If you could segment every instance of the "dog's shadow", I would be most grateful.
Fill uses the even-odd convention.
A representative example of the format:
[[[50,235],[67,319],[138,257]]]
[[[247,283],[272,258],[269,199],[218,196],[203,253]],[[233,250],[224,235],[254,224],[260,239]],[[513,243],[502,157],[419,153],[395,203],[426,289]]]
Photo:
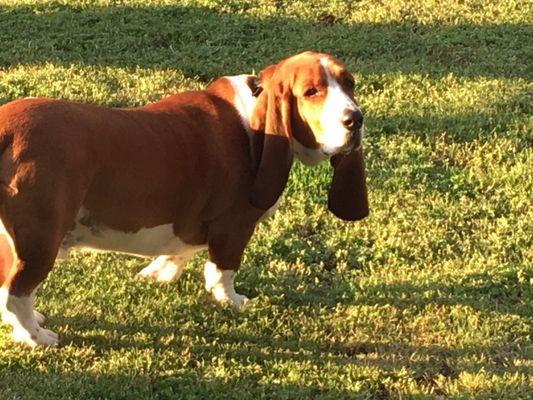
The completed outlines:
[[[236,330],[218,336],[202,323],[192,330],[189,326],[184,333],[179,325],[153,325],[119,324],[100,319],[92,319],[80,315],[71,317],[59,317],[54,319],[55,323],[69,325],[61,338],[62,346],[91,347],[97,355],[133,349],[139,352],[149,350],[161,356],[165,354],[178,354],[179,363],[194,369],[215,358],[220,357],[237,362],[241,365],[273,365],[283,363],[313,364],[333,366],[341,368],[355,365],[374,368],[386,375],[407,367],[416,380],[432,380],[440,376],[456,380],[461,372],[477,373],[484,371],[499,375],[503,372],[528,374],[528,367],[520,362],[523,356],[520,346],[508,343],[499,345],[480,345],[453,348],[439,345],[414,345],[403,342],[387,342],[371,340],[338,342],[335,338],[330,339],[326,333],[323,338],[314,340],[302,339],[297,336],[281,337],[268,327],[252,334]],[[206,340],[192,342],[186,338],[204,334]],[[227,310],[222,312],[229,318],[233,311]],[[92,334],[82,332],[90,326]],[[206,311],[205,322],[211,318]],[[412,357],[418,353],[421,357]],[[470,360],[466,365],[463,360]]]

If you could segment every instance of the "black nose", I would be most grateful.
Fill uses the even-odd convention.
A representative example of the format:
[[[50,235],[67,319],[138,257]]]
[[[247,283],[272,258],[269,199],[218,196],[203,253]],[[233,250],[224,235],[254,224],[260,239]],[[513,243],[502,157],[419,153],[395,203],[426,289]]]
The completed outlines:
[[[352,130],[359,129],[362,127],[363,123],[363,116],[362,112],[358,109],[356,110],[352,110],[346,111],[344,115],[344,119],[342,121],[343,125],[348,129]]]

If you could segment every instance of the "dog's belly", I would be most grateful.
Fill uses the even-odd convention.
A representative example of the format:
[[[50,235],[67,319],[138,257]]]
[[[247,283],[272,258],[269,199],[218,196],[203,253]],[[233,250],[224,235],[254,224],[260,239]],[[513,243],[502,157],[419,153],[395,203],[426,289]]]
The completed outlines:
[[[74,228],[67,233],[61,245],[58,258],[62,258],[67,255],[70,248],[87,248],[95,250],[112,251],[144,256],[176,255],[202,249],[206,246],[198,245],[190,245],[184,242],[174,234],[172,223],[149,228],[144,228],[134,232],[125,232],[112,229],[93,220],[89,214],[83,209],[79,214]]]

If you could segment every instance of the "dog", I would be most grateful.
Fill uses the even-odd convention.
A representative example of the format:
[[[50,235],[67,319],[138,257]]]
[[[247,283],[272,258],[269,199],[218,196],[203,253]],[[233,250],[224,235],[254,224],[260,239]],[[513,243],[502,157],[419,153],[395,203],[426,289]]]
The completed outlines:
[[[0,107],[0,308],[3,321],[13,327],[12,338],[30,346],[58,346],[58,335],[42,327],[45,317],[33,309],[34,292],[53,267],[56,258],[67,256],[70,248],[89,248],[158,257],[139,274],[160,281],[170,281],[180,276],[187,261],[198,251],[208,249],[209,260],[205,265],[205,287],[217,301],[241,307],[249,300],[235,291],[233,283],[244,250],[259,219],[273,212],[286,184],[294,158],[312,166],[329,159],[334,170],[327,206],[339,218],[350,221],[363,219],[369,212],[362,146],[363,115],[354,98],[354,79],[340,61],[326,54],[309,51],[291,56],[265,68],[258,76],[243,75],[218,78],[201,91],[186,91],[139,108],[106,108],[94,105],[41,98],[15,100]]]

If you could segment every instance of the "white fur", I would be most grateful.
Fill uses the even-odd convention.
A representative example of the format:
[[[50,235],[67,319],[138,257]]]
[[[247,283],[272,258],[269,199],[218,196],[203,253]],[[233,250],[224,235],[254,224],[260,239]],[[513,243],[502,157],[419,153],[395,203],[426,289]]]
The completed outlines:
[[[304,146],[299,142],[295,139],[293,139],[293,145],[294,153],[297,159],[304,164],[310,166],[314,166],[327,159],[330,156],[319,149],[308,148]]]
[[[218,268],[216,264],[209,261],[205,265],[204,271],[205,283],[205,287],[208,292],[211,292],[216,301],[229,304],[237,308],[241,308],[250,303],[250,300],[246,297],[237,293],[234,288],[234,278],[235,272],[232,270],[222,270]]]
[[[252,95],[252,92],[247,82],[251,75],[239,75],[237,76],[231,76],[225,77],[230,81],[235,93],[234,100],[234,104],[241,118],[241,120],[248,134],[251,134],[250,123],[250,118],[256,104],[257,98]]]
[[[45,322],[46,318],[43,314],[35,310],[33,310],[33,312],[36,322],[40,325],[41,325]]]
[[[342,122],[345,112],[350,111],[354,111],[358,109],[355,103],[344,91],[329,71],[327,58],[322,58],[321,63],[327,77],[328,89],[322,112],[321,119],[320,117],[322,128],[324,133],[320,139],[322,149],[325,153],[332,154],[345,145],[350,140],[350,131],[346,129]]]
[[[173,256],[159,256],[151,263],[137,274],[137,277],[154,279],[159,282],[170,282],[180,278],[184,270],[186,264],[195,253],[197,251],[193,251],[189,252],[186,252],[181,255]]]
[[[187,253],[193,250],[198,251],[206,246],[192,246],[187,244],[175,235],[172,224],[167,224],[154,227],[141,229],[136,232],[125,232],[114,230],[102,225],[97,225],[90,227],[83,225],[79,220],[87,215],[87,211],[82,209],[78,216],[75,228],[67,234],[65,240],[61,246],[63,252],[72,247],[77,248],[88,248],[98,250],[106,250],[145,256],[174,255],[179,255],[183,253]]]
[[[2,321],[12,326],[12,336],[15,341],[24,343],[32,347],[39,345],[53,347],[57,346],[59,341],[57,334],[39,326],[39,322],[44,321],[44,316],[38,312],[34,312],[32,308],[33,300],[33,294],[29,296],[20,297],[9,294],[7,288],[0,288],[0,309],[2,316]]]
[[[250,119],[256,104],[257,98],[253,96],[250,88],[247,83],[247,81],[252,75],[239,75],[237,76],[228,76],[226,77],[231,83],[234,90],[234,105],[238,112],[244,127],[250,138],[252,133],[250,127]],[[273,215],[279,206],[279,199],[275,205],[265,212],[262,218],[267,218]]]

